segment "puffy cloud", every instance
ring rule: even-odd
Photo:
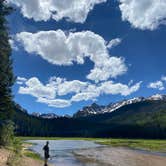
[[[118,76],[123,74],[126,73],[127,69],[126,65],[125,67],[124,59],[120,57],[121,58],[115,57],[111,57],[107,60],[101,59],[101,61],[103,64],[102,68],[101,68],[97,66],[93,69],[92,69],[90,73],[87,77],[87,78],[91,80],[95,80],[97,83],[100,79],[101,81],[105,80],[108,80],[110,77],[115,78]]]
[[[39,98],[38,97],[37,102],[46,104],[51,107],[55,107],[60,108],[69,107],[71,104],[70,100],[58,99],[49,99],[43,98]]]
[[[77,23],[81,23],[85,22],[89,12],[93,9],[96,4],[98,4],[108,1],[106,0],[6,0],[10,3],[14,4],[20,8],[22,13],[24,17],[31,19],[33,19],[36,21],[46,21],[52,18],[53,19],[57,21],[61,20],[61,19],[65,18],[69,21],[72,21]]]
[[[120,2],[120,9],[122,13],[122,19],[128,21],[132,24],[133,27],[138,28],[143,30],[148,29],[152,30],[156,29],[159,25],[164,24],[165,24],[166,14],[166,1],[164,0],[119,0]]]
[[[61,95],[66,95],[70,93],[78,93],[82,91],[86,88],[88,83],[87,82],[83,82],[76,80],[72,80],[74,81],[66,81],[60,84],[59,83],[58,90],[58,95],[63,96]]]
[[[21,86],[19,89],[19,93],[22,94],[26,94],[31,95],[38,98],[43,98],[54,99],[56,95],[56,93],[54,88],[55,87],[49,84],[45,85],[44,85],[40,82],[38,78],[34,77],[31,78],[25,82],[25,86]]]
[[[78,80],[68,81],[66,79],[57,77],[51,77],[47,84],[44,85],[44,84],[40,82],[38,78],[34,77],[25,81],[24,79],[22,86],[21,84],[20,86],[19,91],[20,94],[25,94],[30,95],[36,98],[37,98],[37,102],[43,103],[46,104],[51,107],[60,107],[60,108],[69,106],[74,102],[93,100],[97,100],[97,96],[98,97],[103,94],[107,94],[114,95],[119,94],[123,96],[126,96],[139,90],[141,83],[141,82],[137,83],[134,85],[129,86],[124,84],[119,83],[115,83],[111,81],[107,81],[102,83],[97,84],[93,84],[89,82],[82,82]],[[63,99],[60,97],[65,97],[69,99]],[[67,96],[65,96],[69,94],[71,95]]]
[[[106,80],[111,77],[113,78],[123,74],[128,70],[124,62],[124,59],[120,57],[110,57],[106,43],[108,43],[100,36],[90,31],[74,32],[76,33],[70,32],[69,34],[65,34],[61,29],[56,31],[41,31],[37,33],[33,33],[23,32],[16,35],[17,40],[21,42],[25,49],[29,53],[36,53],[46,60],[50,63],[58,65],[72,65],[74,61],[79,64],[83,64],[86,57],[88,57],[94,63],[94,67],[87,76],[88,79],[96,81],[96,82]]]
[[[78,102],[81,101],[96,100],[96,96],[97,98],[99,94],[95,92],[83,92],[79,93],[73,96],[71,100],[72,101]]]
[[[162,81],[158,81],[150,83],[149,82],[148,88],[156,89],[160,90],[164,90],[164,88],[165,90],[164,85]]]
[[[148,88],[157,89],[161,91],[165,89],[164,85],[166,81],[166,76],[162,76],[160,80],[153,82],[149,83],[147,86]]]
[[[119,94],[123,96],[127,96],[139,90],[142,82],[136,83],[136,84],[129,87],[129,86],[124,84],[118,83],[113,83],[112,81],[109,81],[102,83],[100,88],[102,93],[107,94],[112,94],[114,95]]]
[[[112,39],[107,45],[107,48],[111,49],[112,48],[118,46],[122,41],[122,39],[118,38],[114,38],[116,39]]]
[[[79,93],[76,93],[76,94],[72,96],[71,101],[77,102],[81,101],[96,100],[96,98],[100,96],[100,90],[98,86],[98,85],[93,84],[89,84],[86,89],[85,89]]]

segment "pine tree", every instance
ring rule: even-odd
[[[11,120],[14,106],[14,103],[12,99],[12,86],[14,82],[15,78],[14,79],[12,64],[11,53],[11,49],[9,41],[9,37],[7,23],[6,17],[12,10],[12,8],[8,7],[5,1],[6,0],[0,0],[0,145],[7,146],[11,144],[13,136],[14,130],[13,124]]]
[[[7,23],[6,17],[12,10],[12,8],[7,6],[5,0],[0,0],[0,120],[7,120],[11,118],[11,116],[13,108],[12,93],[12,86],[14,82],[15,78],[14,78],[12,65],[11,52],[11,48],[9,42],[9,37]]]

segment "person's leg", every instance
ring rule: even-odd
[[[45,158],[45,166],[47,166],[47,160],[49,159]]]

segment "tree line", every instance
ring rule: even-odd
[[[23,111],[16,105],[14,116],[13,116],[16,127],[15,131],[18,136],[32,136],[65,137],[103,137],[107,138],[111,137],[120,138],[143,138],[162,139],[166,138],[166,103],[163,101],[155,101],[151,102],[143,102],[126,106],[114,112],[100,115],[96,115],[79,118],[64,118],[66,117],[51,119],[44,119],[32,116],[27,113],[28,112]]]

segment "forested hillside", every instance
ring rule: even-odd
[[[68,136],[73,137],[71,136],[80,137],[115,137],[138,138],[166,138],[166,101],[143,101],[143,102],[131,104],[123,107],[111,113],[107,113],[103,114],[90,116],[79,118],[65,118],[47,119],[37,118],[29,115],[24,111],[19,110],[21,109],[16,108],[14,120],[17,125],[16,131],[17,135],[26,136]]]

